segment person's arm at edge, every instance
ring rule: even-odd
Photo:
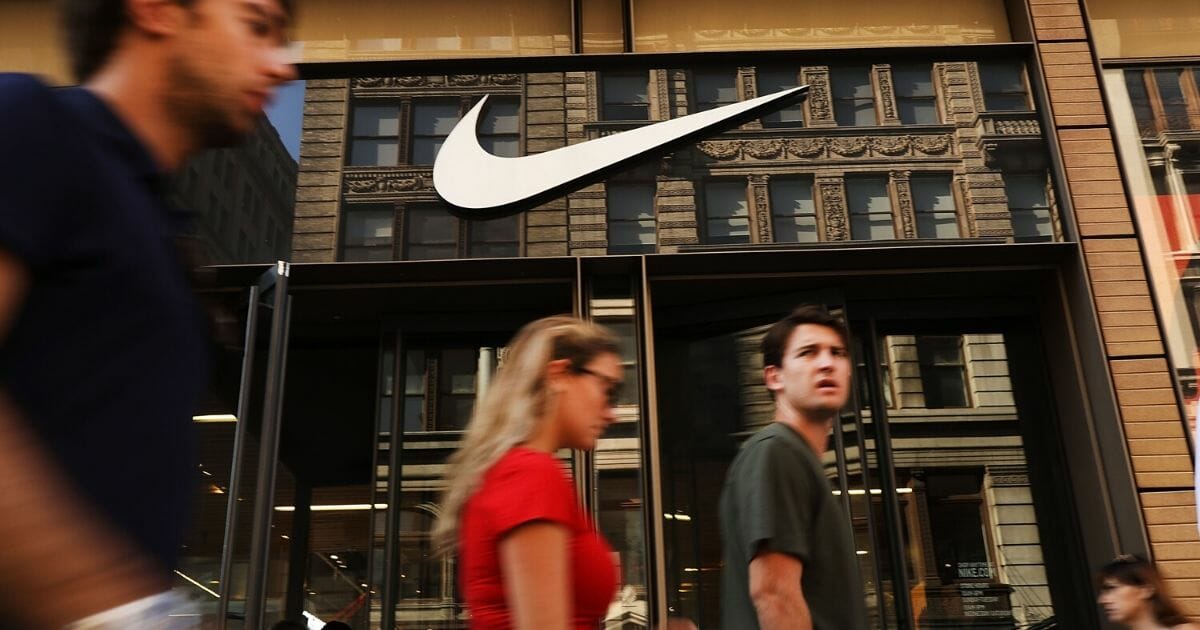
[[[812,630],[813,625],[809,608],[801,590],[802,562],[794,556],[762,549],[752,559],[749,566],[749,589],[761,630]]]
[[[566,630],[570,627],[571,609],[571,597],[568,554],[570,535],[565,525],[549,521],[534,521],[523,524],[507,533],[499,543],[500,564],[508,606],[512,616],[512,627],[516,630]]]
[[[0,515],[0,609],[20,616],[26,627],[59,627],[93,614],[160,592],[169,586],[156,576],[151,564],[87,508],[16,409],[0,393]],[[26,296],[30,274],[19,260],[0,249],[0,340],[6,338]]]

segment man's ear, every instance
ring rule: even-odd
[[[774,365],[764,366],[763,372],[765,385],[770,391],[775,392],[781,390],[783,386],[781,377],[779,367]]]
[[[126,5],[127,14],[131,25],[136,30],[152,37],[158,37],[169,36],[177,32],[186,22],[189,9],[176,0],[127,0]]]

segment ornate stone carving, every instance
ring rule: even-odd
[[[951,137],[948,135],[935,135],[931,136],[912,136],[912,147],[922,153],[929,155],[939,155],[947,153],[951,146]]]
[[[897,111],[890,66],[886,64],[881,64],[873,67],[879,91],[883,112],[883,124],[900,124]]]
[[[755,220],[757,229],[758,242],[763,243],[772,242],[771,212],[769,207],[767,191],[769,175],[751,175],[749,179],[754,205]]]
[[[809,109],[809,126],[836,126],[833,116],[830,92],[830,78],[828,67],[824,66],[803,68],[803,82],[810,86],[807,102]]]
[[[986,106],[981,84],[981,79],[978,70],[978,65],[975,63],[965,64],[969,80],[973,100],[976,112],[981,112],[986,111]]]
[[[741,100],[748,100],[757,97],[755,74],[755,68],[751,67],[741,67],[737,70],[741,78],[743,95]]]
[[[824,138],[799,138],[797,139],[788,139],[784,141],[784,145],[789,155],[804,158],[812,158],[820,156],[823,152],[826,144]]]
[[[898,156],[907,153],[911,145],[911,137],[906,135],[904,136],[888,136],[872,137],[870,140],[871,149],[876,153],[888,156]]]
[[[413,87],[428,85],[428,77],[424,76],[402,76],[398,77],[355,77],[351,79],[351,88],[380,88]]]
[[[994,123],[994,130],[997,135],[1040,135],[1041,133],[1039,122],[1033,118],[1026,119],[997,119]]]
[[[459,75],[447,75],[447,84],[455,86],[460,86],[479,85],[481,82],[481,75],[475,74],[463,74]]]
[[[840,241],[849,240],[846,211],[845,198],[842,181],[838,180],[819,180],[818,185],[826,229],[826,241]]]
[[[904,238],[917,238],[917,231],[915,225],[915,214],[911,188],[910,171],[892,171],[890,176],[894,184],[901,221]]]
[[[728,160],[740,156],[741,152],[741,141],[704,141],[696,144],[697,150],[711,158],[719,160]]]
[[[666,120],[671,118],[669,96],[669,90],[670,78],[667,70],[663,69],[653,70],[654,83],[658,98],[658,116],[657,120]]]
[[[501,74],[467,74],[447,75],[447,84],[453,86],[497,85],[499,86],[516,85],[520,83],[521,75],[509,73]]]
[[[829,148],[831,152],[844,157],[857,156],[862,154],[868,149],[869,139],[865,137],[840,137],[829,140]]]
[[[757,159],[768,159],[780,156],[783,150],[783,143],[778,140],[746,140],[741,142],[742,150],[745,154]]]
[[[347,196],[371,194],[405,192],[424,189],[428,186],[424,176],[408,173],[355,173],[346,175],[343,188],[344,192]]]

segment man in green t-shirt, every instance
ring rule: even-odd
[[[851,366],[844,324],[817,306],[801,306],[769,329],[762,341],[765,383],[776,401],[775,421],[748,439],[731,465],[721,497],[720,512],[724,551],[721,598],[723,630],[856,630],[868,628],[865,607],[849,523],[841,504],[834,498],[820,462],[833,422],[849,396]]]

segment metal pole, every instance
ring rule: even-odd
[[[392,371],[394,375],[392,392],[393,400],[388,459],[387,506],[385,517],[386,527],[384,545],[384,578],[381,617],[381,628],[387,630],[395,628],[395,612],[399,591],[399,564],[400,548],[399,531],[402,494],[402,469],[404,435],[403,402],[403,390],[406,378],[402,331],[398,329],[395,333]]]
[[[892,559],[892,577],[898,628],[913,628],[913,613],[908,587],[908,580],[902,531],[902,516],[899,508],[887,410],[877,371],[879,362],[876,352],[877,331],[875,321],[871,320],[868,327],[868,336],[863,346],[863,354],[868,366],[869,395],[871,400],[872,422],[875,429],[875,439],[881,484],[883,509]],[[870,495],[868,490],[864,495],[869,503]]]
[[[229,483],[227,487],[227,506],[219,578],[219,595],[217,611],[217,630],[225,630],[228,611],[228,604],[231,593],[231,576],[238,502],[242,461],[247,427],[246,418],[248,411],[257,333],[257,313],[260,294],[259,286],[251,286],[249,290],[249,302],[244,343],[241,381],[236,412],[236,423]]]
[[[289,264],[280,260],[275,268],[278,276],[276,281],[264,398],[261,435],[247,589],[245,630],[258,630],[262,627],[270,546],[270,532],[279,444],[282,396],[284,385],[289,328],[291,299],[287,292]]]

